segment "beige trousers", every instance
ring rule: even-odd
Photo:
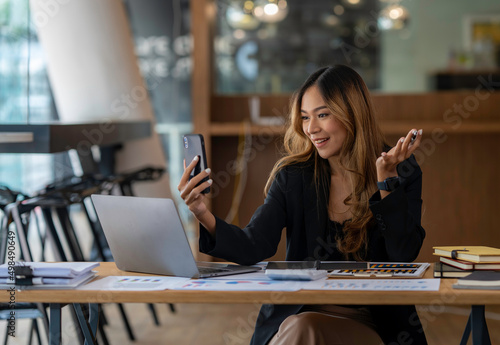
[[[269,345],[351,345],[383,345],[383,342],[375,330],[366,323],[350,318],[335,316],[330,313],[326,313],[314,311],[307,311],[290,316],[282,322],[278,331],[270,341]]]

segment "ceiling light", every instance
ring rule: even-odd
[[[256,29],[260,24],[260,23],[251,13],[247,13],[246,7],[243,7],[236,3],[232,3],[226,10],[226,19],[228,23],[231,27],[235,29],[252,30]],[[251,2],[250,0],[246,2]],[[245,2],[245,6],[247,6]]]
[[[395,4],[387,7],[381,11],[378,20],[378,24],[381,30],[397,30],[402,29],[408,25],[409,18],[409,14],[407,9],[399,4]]]
[[[274,0],[255,0],[255,6],[253,12],[254,16],[260,21],[263,22],[272,23],[281,21],[287,16],[288,12],[288,5],[286,0],[280,0],[277,2]]]
[[[341,5],[337,5],[335,6],[334,6],[333,10],[335,14],[339,16],[343,14],[345,10],[343,6]]]
[[[253,1],[245,1],[243,8],[244,8],[245,12],[246,12],[250,13],[253,9],[254,8],[254,4]]]
[[[273,3],[269,3],[264,6],[264,13],[269,16],[273,16],[277,14],[279,10],[279,9],[277,5]]]
[[[246,36],[246,35],[245,31],[241,30],[242,29],[238,29],[233,32],[233,37],[236,39],[240,40],[245,38]]]
[[[348,6],[356,6],[356,7],[362,4],[362,0],[343,0],[343,3]]]

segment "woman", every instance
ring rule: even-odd
[[[377,125],[368,89],[359,75],[349,67],[338,65],[320,69],[312,74],[292,98],[289,126],[285,135],[284,146],[288,154],[277,162],[266,185],[266,198],[264,204],[257,209],[250,222],[244,229],[228,224],[213,215],[204,204],[204,195],[199,193],[213,182],[210,180],[195,188],[197,183],[210,174],[209,168],[189,181],[189,174],[196,164],[195,160],[187,166],[178,187],[182,197],[200,224],[200,251],[241,264],[254,264],[275,254],[284,226],[287,233],[287,260],[347,260],[410,262],[417,257],[426,233],[421,226],[421,171],[412,154],[419,146],[422,136],[422,130],[413,129],[389,150]],[[398,343],[426,344],[425,336],[414,306],[338,306],[262,305],[251,344],[365,344]]]

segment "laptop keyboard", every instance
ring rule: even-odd
[[[202,274],[209,274],[213,273],[226,272],[231,271],[230,269],[220,268],[214,268],[202,267],[198,267],[199,272]]]

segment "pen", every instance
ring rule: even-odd
[[[418,131],[414,131],[410,141],[409,146],[413,144],[417,137],[418,133]]]

